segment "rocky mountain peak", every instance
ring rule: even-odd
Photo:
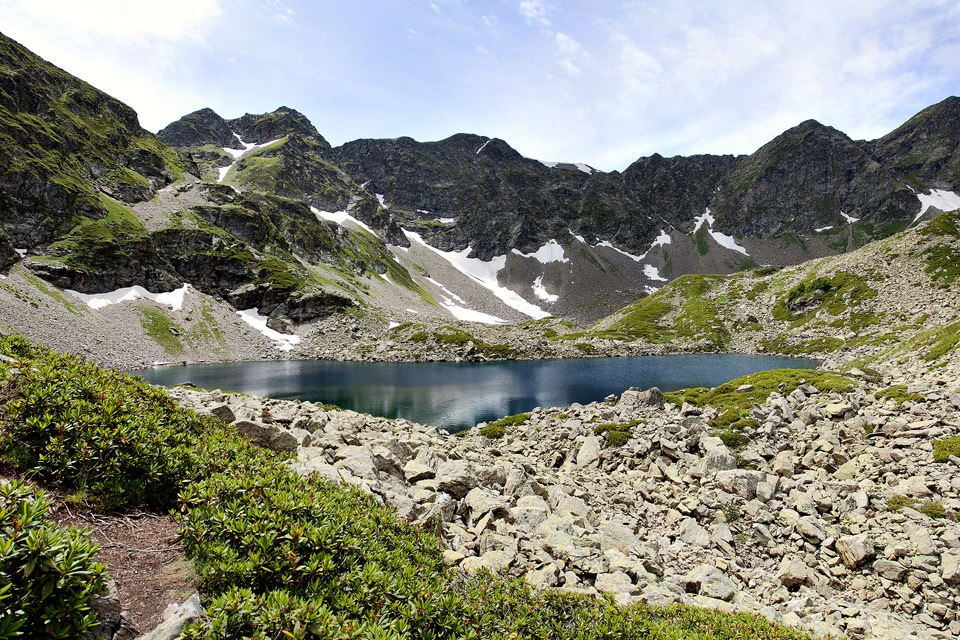
[[[331,149],[330,145],[317,130],[307,117],[294,109],[282,106],[272,112],[258,115],[247,114],[228,122],[234,131],[242,138],[244,142],[262,144],[289,135],[298,135],[316,140],[325,152]]]
[[[918,190],[924,191],[931,188],[937,188],[951,190],[960,189],[960,98],[953,96],[923,110],[892,132],[874,142],[874,153],[878,161],[893,167],[897,177]]]
[[[157,137],[166,144],[175,147],[192,147],[212,144],[218,147],[241,148],[240,144],[227,121],[210,108],[203,108],[184,116],[158,132]]]

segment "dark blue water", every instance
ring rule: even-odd
[[[479,423],[541,407],[560,407],[576,402],[585,404],[634,387],[647,388],[655,386],[664,391],[703,386],[712,387],[749,373],[778,368],[816,368],[817,361],[767,356],[708,354],[586,359],[495,362],[489,363],[382,363],[314,361],[267,361],[157,368],[136,372],[149,382],[169,386],[189,381],[202,388],[227,390],[280,399],[294,399],[329,403],[353,410],[391,418],[398,417],[451,430],[459,430]]]

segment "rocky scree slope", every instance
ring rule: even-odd
[[[296,453],[295,470],[363,487],[396,508],[401,516],[439,533],[448,546],[446,558],[469,572],[482,568],[525,578],[536,585],[575,592],[610,593],[620,602],[685,603],[756,612],[818,634],[834,634],[854,638],[954,638],[960,631],[956,611],[960,602],[960,488],[957,477],[960,425],[960,371],[955,360],[937,372],[915,375],[891,369],[876,383],[809,371],[760,373],[718,388],[674,394],[634,390],[585,406],[544,408],[454,437],[404,420],[390,420],[300,403],[180,388],[171,391],[184,405],[220,416],[262,446]],[[729,427],[719,427],[729,406],[745,417],[732,440]]]
[[[172,291],[188,281],[196,290],[225,301],[237,309],[256,309],[281,331],[353,305],[364,298],[370,277],[390,273],[397,285],[421,293],[378,238],[319,218],[307,202],[326,203],[300,196],[287,174],[270,172],[277,156],[298,145],[330,148],[303,117],[286,108],[268,116],[240,118],[234,125],[253,140],[276,139],[273,145],[235,145],[255,153],[238,153],[233,172],[275,177],[272,189],[246,192],[199,178],[200,170],[190,155],[180,156],[139,125],[134,110],[30,53],[11,39],[0,36],[0,155],[4,159],[0,187],[0,269],[21,262],[28,272],[58,287],[93,295],[137,285],[154,292]],[[318,171],[350,186],[349,178],[318,160],[303,171]],[[374,197],[364,193],[354,198],[372,209],[378,206]],[[294,155],[313,159],[314,154],[298,149]],[[340,192],[330,186],[331,199],[341,198]]]
[[[658,345],[670,350],[760,352],[821,358],[831,367],[866,367],[886,361],[907,361],[914,357],[931,364],[954,352],[958,344],[958,280],[957,260],[960,255],[960,211],[953,211],[848,254],[825,258],[786,268],[762,268],[725,276],[692,274],[677,279],[659,291],[593,325],[589,334],[598,338],[634,340],[636,344]]]

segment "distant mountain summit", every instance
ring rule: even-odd
[[[136,285],[166,292],[187,283],[242,310],[255,309],[283,329],[351,305],[497,321],[558,315],[584,322],[595,320],[687,273],[727,273],[762,264],[782,265],[849,251],[960,204],[960,99],[952,97],[926,109],[878,141],[858,141],[813,119],[796,125],[748,156],[641,157],[623,171],[601,172],[581,163],[545,162],[523,157],[504,140],[462,132],[432,143],[409,138],[356,140],[333,148],[306,116],[289,107],[227,120],[208,107],[189,113],[154,135],[140,128],[134,110],[0,36],[0,271],[20,262],[32,273],[62,287],[91,294]]]

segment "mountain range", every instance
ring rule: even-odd
[[[789,129],[750,155],[651,156],[638,159],[623,171],[601,172],[585,164],[545,162],[524,157],[501,139],[461,133],[433,143],[406,138],[357,140],[334,148],[304,115],[289,107],[227,120],[207,107],[186,115],[154,134],[141,128],[134,110],[0,35],[0,271],[29,274],[55,286],[90,296],[138,286],[152,292],[169,292],[185,286],[237,311],[250,311],[275,330],[291,334],[300,326],[345,310],[374,314],[388,322],[419,319],[512,322],[554,316],[582,324],[596,321],[688,273],[728,273],[766,265],[780,266],[847,252],[960,206],[960,99],[952,96],[926,109],[878,140],[859,141],[811,119]]]

